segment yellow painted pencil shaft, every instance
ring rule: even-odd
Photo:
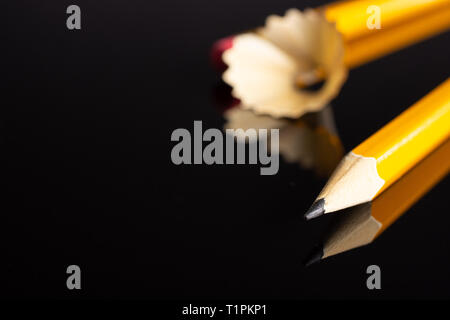
[[[401,49],[430,37],[450,28],[450,5],[440,10],[418,17],[411,21],[399,24],[388,29],[382,29],[376,32],[372,35],[360,38],[354,41],[349,41],[344,44],[345,49],[344,64],[351,69]]]
[[[450,139],[447,139],[444,143],[409,171],[403,177],[384,192],[372,202],[371,209],[371,215],[382,225],[376,236],[380,235],[383,231],[393,223],[429,190],[443,178],[447,175],[450,170]]]
[[[336,24],[336,29],[342,34],[344,49],[344,64],[347,68],[351,69],[382,57],[450,29],[450,0],[342,0],[317,8],[327,20]],[[369,29],[367,23],[371,15],[368,9],[372,6],[379,7],[380,19],[380,29]],[[317,79],[321,79],[325,76],[319,69]],[[305,86],[300,80],[299,86]]]
[[[347,67],[353,68],[422,40],[426,38],[444,31],[450,28],[450,0],[357,0],[355,1],[341,1],[319,8],[328,21],[336,23],[336,28],[342,35],[344,40],[345,52],[344,62]],[[379,8],[380,20],[380,29],[368,29],[367,22],[370,18],[372,11],[367,9],[373,6]]]
[[[449,0],[358,0],[356,1],[349,1],[337,2],[320,8],[319,10],[323,11],[328,21],[335,23],[337,28],[343,36],[345,41],[353,41],[358,38],[372,34],[391,27],[437,11],[448,9],[450,6]],[[381,29],[369,29],[367,25],[368,19],[376,12],[369,9],[374,7],[379,8],[380,20]]]
[[[426,96],[374,134],[353,150],[354,154],[376,159],[376,166],[378,174],[385,182],[377,194],[379,194],[388,187],[417,163],[444,141],[449,138],[450,132],[450,78]]]

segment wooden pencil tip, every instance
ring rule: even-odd
[[[318,246],[313,250],[307,258],[304,263],[304,266],[307,267],[318,262],[322,259],[324,254],[322,246]]]
[[[324,214],[325,212],[324,203],[325,205],[325,201],[324,199],[320,199],[316,201],[315,201],[311,207],[309,209],[304,216],[304,217],[306,220],[310,220],[314,218],[316,218]]]

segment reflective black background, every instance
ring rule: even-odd
[[[194,120],[202,120],[204,128],[222,128],[224,121],[211,96],[220,79],[208,64],[208,47],[218,38],[263,24],[265,17],[272,13],[282,14],[288,8],[315,7],[328,1],[269,0],[109,1],[15,1],[3,4],[1,61],[2,79],[1,112],[3,168],[1,182],[7,189],[3,192],[0,229],[1,275],[0,296],[8,297],[223,298],[409,298],[450,297],[449,207],[447,201],[450,185],[447,177],[371,245],[332,258],[305,270],[301,261],[320,238],[331,217],[306,223],[300,218],[326,181],[295,164],[281,163],[278,176],[259,176],[259,166],[174,166],[170,158],[172,130],[182,127],[192,131]],[[354,70],[333,106],[337,126],[344,148],[348,151],[447,78],[450,70],[450,32]],[[71,4],[80,5],[82,12],[82,31],[66,30],[66,7]],[[371,264],[380,265],[382,272],[382,291],[366,290],[366,267]],[[66,290],[66,267],[72,264],[80,265],[82,272],[82,291]]]

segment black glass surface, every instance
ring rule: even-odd
[[[306,222],[301,219],[327,179],[313,171],[281,159],[279,173],[274,176],[260,176],[258,165],[204,165],[176,166],[171,161],[171,133],[178,127],[193,131],[193,120],[202,120],[204,128],[222,128],[225,121],[214,97],[221,78],[209,65],[209,48],[216,39],[261,25],[268,14],[281,14],[291,7],[315,7],[328,1],[157,0],[147,1],[75,1],[82,9],[82,30],[70,31],[66,28],[66,7],[74,2],[64,1],[10,1],[4,4],[1,57],[2,71],[2,153],[5,160],[1,182],[3,186],[0,230],[1,276],[0,295],[6,297],[79,297],[172,299],[181,298],[412,298],[450,297],[449,179],[444,179],[371,245],[345,253],[308,268],[303,268],[302,261],[322,236],[332,217]],[[346,153],[445,80],[450,72],[450,33],[446,33],[353,70],[339,95],[332,103],[335,123]],[[66,267],[72,264],[80,265],[82,272],[82,291],[73,292],[66,289]],[[380,265],[382,272],[382,290],[368,291],[366,285],[366,267],[372,264]]]

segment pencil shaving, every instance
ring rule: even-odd
[[[291,9],[283,17],[272,15],[266,21],[266,25],[253,33],[246,33],[235,37],[233,41],[233,47],[224,53],[223,58],[229,68],[223,75],[223,80],[233,88],[232,95],[241,100],[243,108],[250,109],[259,114],[265,114],[277,117],[297,118],[308,112],[320,110],[330,102],[339,92],[347,76],[347,71],[343,61],[344,50],[342,37],[333,25],[326,20],[321,13],[313,10],[307,10],[303,13],[295,9]],[[308,91],[301,87],[317,82],[319,77],[324,77],[324,85],[316,92]]]

